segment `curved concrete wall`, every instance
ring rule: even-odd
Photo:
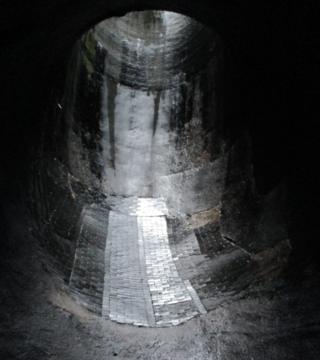
[[[318,306],[317,253],[317,213],[314,209],[319,180],[314,169],[317,162],[317,144],[310,120],[314,90],[308,89],[308,102],[303,115],[294,125],[288,109],[292,74],[305,75],[302,59],[314,56],[314,47],[304,40],[293,49],[303,48],[303,54],[294,68],[288,46],[296,43],[288,25],[288,14],[296,16],[295,33],[303,34],[302,21],[310,2],[294,10],[288,2],[260,3],[253,7],[246,2],[212,2],[146,1],[90,2],[57,0],[43,4],[32,0],[29,4],[1,3],[4,47],[2,53],[4,99],[0,110],[3,121],[1,151],[1,213],[2,260],[1,265],[1,354],[3,358],[63,359],[102,358],[115,356],[166,359],[174,353],[183,358],[243,359],[254,358],[282,359],[319,358]],[[89,82],[86,68],[75,63],[70,65],[69,80],[73,78],[73,72],[80,68],[83,95],[69,110],[77,109],[76,122],[64,115],[67,106],[59,90],[49,99],[48,93],[64,80],[64,66],[72,43],[85,31],[104,17],[149,7],[154,7],[180,11],[200,19],[220,32],[227,55],[218,71],[217,115],[224,114],[217,131],[222,135],[228,157],[221,207],[184,217],[182,223],[173,219],[171,226],[183,241],[171,240],[176,254],[188,254],[188,258],[180,257],[181,272],[199,284],[199,295],[211,313],[185,327],[158,333],[101,324],[95,317],[91,317],[68,296],[70,290],[60,280],[61,273],[68,282],[76,249],[86,250],[77,244],[81,229],[82,240],[88,236],[92,241],[91,251],[101,255],[99,244],[106,231],[100,220],[105,218],[108,208],[104,208],[106,198],[100,190],[103,164],[95,155],[103,151],[94,139],[103,136],[99,128],[102,77]],[[189,256],[194,239],[190,230],[194,231],[207,260]],[[91,270],[93,290],[100,291],[99,271]],[[77,87],[72,85],[68,91],[71,97]],[[306,73],[314,79],[314,68]],[[211,143],[214,153],[221,147]],[[290,241],[287,237],[286,221],[289,226]],[[90,296],[92,309],[97,305]],[[289,255],[291,244],[295,257]],[[48,116],[44,119],[43,114],[46,107]],[[89,260],[92,255],[90,251],[85,254]],[[98,60],[94,68],[102,67]],[[292,103],[293,113],[298,103]],[[290,267],[285,265],[289,257]]]
[[[191,213],[211,208],[218,205],[223,189],[226,164],[226,157],[222,148],[223,140],[218,131],[221,126],[222,114],[217,115],[216,74],[223,57],[222,51],[211,52],[218,40],[209,29],[184,16],[171,13],[144,12],[129,14],[123,18],[106,20],[84,37],[75,55],[78,68],[73,73],[72,85],[74,96],[66,95],[65,112],[69,126],[67,147],[71,172],[85,183],[100,187],[105,194],[124,196],[159,196],[167,199],[174,212]],[[148,63],[135,62],[120,51],[113,53],[120,65],[110,62],[110,50],[125,41],[129,43],[135,59],[140,57]],[[132,66],[136,66],[135,82],[130,82],[129,78],[125,80],[122,75],[115,76],[115,68],[121,68],[126,74]],[[163,61],[167,68],[162,68],[153,58],[164,55]],[[85,86],[95,90],[96,99],[89,97]],[[84,107],[88,105],[96,108],[98,115],[90,113]],[[149,68],[150,72],[146,79],[139,79],[139,75]],[[152,55],[145,53],[150,46],[154,48]],[[160,84],[160,81],[170,79],[170,84]],[[193,60],[193,67],[183,65]],[[86,122],[86,129],[81,128],[81,123]],[[206,189],[210,186],[212,190],[206,195]],[[90,138],[93,146],[86,146]],[[196,43],[202,44],[195,48]],[[163,32],[158,31],[163,26]],[[157,86],[152,81],[159,82]]]
[[[236,267],[238,272],[225,289],[242,289],[259,274],[260,254],[269,248],[272,267],[279,270],[284,266],[290,251],[284,208],[285,198],[283,189],[280,185],[263,197],[257,191],[252,170],[251,140],[249,134],[238,132],[236,140],[228,138],[223,132],[224,110],[218,94],[224,79],[222,62],[224,58],[222,45],[197,73],[175,86],[155,91],[152,86],[148,91],[117,82],[109,75],[107,52],[95,38],[91,30],[74,48],[65,88],[57,90],[64,93],[62,102],[54,103],[53,122],[53,132],[48,127],[44,133],[44,145],[38,154],[42,158],[39,175],[34,174],[31,194],[46,206],[37,207],[34,215],[38,220],[41,236],[46,238],[45,245],[67,282],[70,276],[81,229],[90,225],[82,223],[93,205],[111,209],[113,196],[160,197],[165,199],[169,209],[173,232],[173,245],[183,256],[180,272],[203,288],[201,297],[207,299],[207,304],[210,309],[217,295],[215,290],[229,267]],[[198,268],[193,270],[192,251],[187,250],[196,240],[200,245],[200,256],[196,261]],[[218,266],[215,272],[219,273],[215,282],[205,274],[213,267]],[[95,235],[101,239],[107,234]],[[284,255],[277,258],[279,251]],[[251,276],[244,275],[250,270]],[[124,68],[128,59],[124,58]]]
[[[170,12],[156,11],[147,11],[145,12],[133,12],[123,17],[109,19],[97,25],[94,31],[94,36],[102,47],[106,50],[106,73],[116,81],[133,88],[149,91],[172,87],[176,87],[204,67],[213,54],[216,43],[215,36],[211,29],[186,16]]]

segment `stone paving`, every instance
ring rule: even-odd
[[[132,197],[122,198],[116,197],[112,199],[114,200],[110,200],[112,209],[113,211],[133,216],[148,216],[146,217],[163,216],[168,215],[168,211],[165,202],[160,198],[144,198]]]
[[[177,325],[197,315],[206,311],[200,301],[190,283],[186,282],[180,277],[171,253],[168,237],[166,220],[167,210],[164,202],[160,199],[131,198],[121,200],[113,205],[109,215],[109,224],[105,255],[105,281],[103,299],[103,317],[122,323],[128,323],[144,326],[168,326]]]
[[[122,323],[129,323],[146,326],[154,324],[150,293],[147,290],[147,282],[144,263],[143,263],[139,249],[138,229],[136,217],[121,214],[111,211],[109,215],[109,226],[106,250],[106,264],[105,283],[103,305],[103,316]]]
[[[148,282],[151,294],[155,315],[157,325],[171,325],[178,324],[189,319],[198,314],[198,312],[186,287],[179,275],[172,257],[168,240],[166,220],[163,215],[158,217],[138,217],[138,225],[141,230],[145,252],[145,257],[147,272]]]

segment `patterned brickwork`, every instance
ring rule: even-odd
[[[150,289],[155,315],[157,325],[171,325],[178,324],[189,319],[198,314],[198,312],[186,287],[178,273],[171,254],[168,240],[166,220],[163,215],[158,217],[138,217],[138,225],[142,233],[145,252],[145,258],[147,270],[148,282]]]
[[[119,322],[145,326],[170,326],[179,324],[205,311],[191,284],[186,282],[180,277],[171,253],[168,237],[166,217],[167,212],[164,202],[159,199],[123,199],[113,204],[109,217],[109,225],[105,256],[105,278],[103,308],[103,316]],[[195,248],[194,238],[190,248]],[[187,252],[192,251],[188,247]]]
[[[139,198],[135,197],[121,198],[117,198],[110,199],[111,206],[113,211],[133,216],[145,216],[150,217],[159,216],[163,216],[168,214],[167,208],[163,199],[157,198]]]
[[[111,210],[109,217],[109,226],[106,250],[106,271],[104,291],[103,312],[103,316],[122,323],[129,323],[147,326],[153,323],[153,314],[150,295],[147,291],[147,282],[144,264],[141,258],[141,254],[139,250],[138,229],[136,217],[120,214]]]
[[[196,292],[187,278],[179,273],[180,262],[175,260],[182,258],[188,258],[193,254],[198,254],[200,250],[194,233],[189,231],[188,237],[170,247],[166,217],[168,213],[164,201],[160,199],[140,198],[112,199],[107,208],[92,205],[83,209],[79,226],[79,233],[76,251],[69,283],[71,292],[76,300],[90,310],[114,321],[141,326],[150,326],[155,327],[177,325],[199,314],[204,314],[205,310]]]
[[[250,273],[250,269],[254,270],[254,263],[251,256],[248,252],[224,238],[220,236],[219,222],[213,209],[206,211],[204,219],[202,214],[198,214],[191,219],[189,217],[169,219],[168,226],[168,231],[170,235],[170,246],[172,250],[174,262],[181,278],[182,278],[186,285],[190,284],[189,292],[193,297],[194,302],[201,313],[208,310],[214,309],[221,298],[221,293],[228,295],[228,289],[231,283],[234,291],[248,282],[248,277],[241,275]],[[204,304],[205,309],[201,309]],[[211,218],[206,215],[210,214]]]
[[[82,214],[78,242],[72,272],[70,278],[69,284],[71,292],[75,294],[78,300],[91,311],[101,314],[102,303],[104,284],[104,268],[105,256],[104,256],[108,222],[108,210],[98,209],[93,207],[89,207],[84,209]]]

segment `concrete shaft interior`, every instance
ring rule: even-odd
[[[68,127],[68,164],[73,175],[83,183],[98,189],[106,198],[103,203],[105,210],[103,222],[108,223],[93,247],[90,238],[83,237],[81,229],[68,284],[75,298],[104,318],[142,326],[164,326],[177,325],[212,308],[216,291],[212,289],[213,279],[208,274],[213,256],[225,250],[225,259],[237,256],[242,263],[247,254],[219,235],[221,201],[226,175],[228,153],[224,149],[224,143],[218,130],[220,121],[216,116],[216,73],[223,55],[218,46],[219,40],[210,29],[183,15],[160,11],[133,12],[121,18],[112,18],[101,23],[84,35],[74,49],[72,78],[67,85],[62,106]],[[82,141],[83,129],[78,127],[82,120],[89,124],[84,137],[94,145],[90,148]],[[100,116],[94,120],[89,106],[100,109]],[[101,205],[91,204],[82,214],[90,211],[94,219],[91,207]],[[88,99],[88,90],[97,93]],[[215,254],[211,249],[216,241]],[[101,251],[105,247],[104,262]],[[83,104],[77,113],[78,103]]]
[[[315,172],[315,137],[298,123],[293,125],[288,112],[290,80],[288,42],[287,8],[283,1],[271,8],[257,4],[254,8],[243,2],[205,2],[146,0],[112,2],[61,0],[44,4],[31,0],[31,6],[0,3],[8,17],[2,32],[4,41],[0,55],[5,93],[0,115],[4,125],[1,133],[0,170],[4,175],[0,181],[1,246],[0,311],[0,360],[100,360],[104,359],[211,360],[318,360],[320,356],[319,269],[316,250],[317,236],[316,196],[320,179]]]

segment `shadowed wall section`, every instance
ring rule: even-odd
[[[168,359],[173,353],[176,359],[229,360],[266,359],[270,360],[319,359],[319,288],[317,218],[318,178],[316,169],[319,141],[311,116],[319,98],[316,84],[300,86],[307,95],[304,110],[298,111],[304,97],[293,93],[293,79],[314,79],[317,72],[313,42],[303,32],[313,23],[304,17],[313,12],[312,1],[295,6],[287,1],[251,3],[247,1],[211,2],[146,0],[109,2],[63,0],[23,3],[0,1],[2,88],[0,162],[1,259],[0,302],[1,316],[0,357],[4,359],[86,359],[99,360],[117,355],[121,358]],[[148,300],[157,311],[148,319],[167,322],[168,312],[162,302],[186,300],[186,306],[168,304],[179,309],[169,316],[197,312],[196,316],[180,326],[144,329],[115,323],[101,316],[108,285],[106,281],[108,234],[114,232],[116,221],[109,227],[110,217],[123,215],[122,200],[138,204],[141,196],[166,201],[166,228],[161,219],[130,219],[139,236],[130,243],[136,254],[157,265],[149,268],[150,274],[161,279],[177,274],[175,285],[182,284],[181,293],[168,291],[168,298],[156,296],[169,284],[156,281],[147,284],[154,292]],[[125,285],[130,271],[140,279],[140,267],[129,268],[126,261],[112,268],[124,275]],[[152,252],[160,243],[163,254],[170,250],[171,263],[154,258]],[[140,286],[138,307],[148,299],[139,297],[146,288]],[[111,252],[122,255],[124,250],[115,248]],[[120,241],[128,245],[123,231]],[[147,232],[142,242],[141,228]],[[167,236],[158,235],[165,227]],[[156,233],[161,241],[153,244]]]
[[[63,100],[55,104],[53,132],[44,132],[44,146],[38,156],[50,158],[41,168],[40,175],[33,181],[42,188],[50,179],[56,184],[58,179],[66,179],[61,192],[61,205],[69,198],[79,213],[72,212],[72,218],[68,215],[69,207],[53,205],[58,199],[54,190],[52,200],[48,199],[46,193],[39,194],[53,211],[49,217],[42,209],[37,216],[45,221],[38,226],[40,231],[46,233],[46,246],[71,286],[76,299],[87,307],[101,313],[103,290],[102,282],[92,277],[92,268],[100,275],[105,272],[103,260],[96,261],[94,253],[100,260],[99,249],[104,249],[108,225],[103,225],[101,215],[94,220],[97,224],[97,241],[90,250],[91,239],[82,232],[89,227],[88,207],[114,209],[115,203],[124,197],[135,198],[163,198],[168,208],[168,227],[170,244],[175,264],[183,281],[189,281],[197,290],[207,309],[213,309],[222,292],[239,291],[252,283],[261,282],[261,254],[268,250],[270,260],[264,269],[271,277],[283,268],[291,251],[286,222],[284,205],[286,200],[284,188],[280,183],[264,196],[259,195],[255,184],[252,166],[251,137],[247,131],[238,132],[236,138],[229,137],[224,127],[225,109],[221,100],[228,71],[224,64],[226,53],[222,40],[210,30],[185,16],[164,12],[142,12],[108,20],[99,24],[82,37],[75,46],[69,64],[69,72],[65,87],[56,90]],[[62,235],[66,246],[56,245],[61,232],[59,218],[64,218],[64,228],[76,230]],[[163,58],[163,68],[155,59]]]

